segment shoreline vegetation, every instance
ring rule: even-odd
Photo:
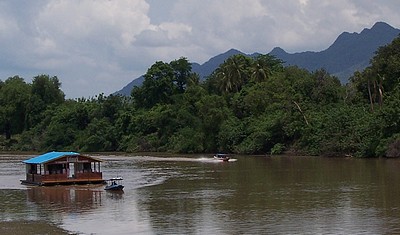
[[[148,157],[153,157],[174,158],[183,158],[181,157],[190,158],[200,157],[212,158],[216,153],[182,153],[160,152],[80,152],[81,154],[96,157],[100,156],[103,157],[121,157],[119,156],[128,157],[141,157],[139,156]],[[45,152],[20,151],[0,151],[0,159],[5,157],[12,158],[17,158],[26,159],[40,155]],[[232,156],[238,156],[267,157],[274,156],[276,155],[256,154],[232,154]],[[303,156],[283,153],[275,156],[292,156],[301,157]]]
[[[101,94],[92,98],[66,99],[57,76],[37,75],[30,84],[17,75],[0,82],[0,151],[22,151],[45,152],[54,150],[61,151],[94,152],[124,152],[128,153],[145,152],[176,153],[182,154],[223,152],[245,155],[277,155],[282,154],[347,157],[400,157],[400,36],[391,43],[378,49],[365,71],[356,71],[346,84],[341,84],[338,78],[330,75],[323,69],[311,72],[292,66],[284,67],[282,61],[268,54],[251,57],[236,55],[229,58],[222,64],[204,81],[200,81],[199,76],[192,72],[191,63],[184,57],[168,62],[157,61],[148,70],[140,87],[134,87],[129,97],[117,95],[105,96]]]

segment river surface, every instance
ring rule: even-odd
[[[366,159],[278,156],[269,157],[251,156],[235,156],[235,162],[218,162],[206,155],[172,156],[93,155],[103,160],[102,166],[103,178],[124,177],[124,193],[112,193],[105,191],[103,185],[35,187],[20,185],[20,179],[24,179],[25,167],[21,161],[31,157],[2,154],[0,158],[0,222],[6,223],[10,222],[23,224],[28,222],[49,223],[75,234],[400,234],[400,159]],[[26,230],[24,234],[36,234]]]

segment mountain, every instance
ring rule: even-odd
[[[239,51],[234,49],[231,49],[226,52],[222,54],[216,56],[212,58],[203,64],[201,65],[194,63],[192,65],[192,71],[199,74],[200,78],[204,79],[208,76],[221,64],[228,58],[234,55],[241,54],[245,55],[245,54]]]
[[[325,50],[318,52],[305,52],[289,54],[280,48],[275,48],[269,53],[286,62],[285,65],[296,65],[307,70],[312,71],[322,68],[326,69],[329,73],[338,77],[342,83],[346,83],[351,75],[357,70],[362,70],[369,65],[369,63],[377,49],[381,46],[389,44],[394,38],[400,34],[400,30],[382,22],[378,22],[370,29],[365,29],[360,33],[351,33],[345,32],[339,35],[339,36],[331,46]]]
[[[389,44],[392,40],[400,34],[400,29],[396,29],[384,22],[376,22],[371,29],[365,29],[358,33],[351,33],[345,32],[339,35],[332,45],[325,50],[318,52],[311,52],[311,51],[296,53],[288,53],[280,47],[276,47],[269,53],[282,60],[286,66],[293,65],[312,71],[323,68],[331,74],[336,76],[340,79],[342,83],[346,83],[351,75],[358,70],[362,70],[367,67],[374,54],[379,47]],[[201,79],[205,79],[208,76],[221,64],[232,55],[245,54],[235,49],[231,49],[226,52],[213,57],[203,64],[192,63],[192,71],[199,74]],[[144,79],[143,75],[135,79],[119,91],[115,92],[115,94],[129,95],[134,86],[140,86]],[[256,52],[248,56],[253,57],[259,53]]]
[[[137,86],[141,86],[144,80],[144,76],[143,75],[133,80],[125,86],[120,90],[112,94],[116,95],[119,95],[130,96],[132,91],[133,87]]]

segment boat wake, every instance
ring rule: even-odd
[[[141,160],[152,161],[159,161],[178,162],[198,162],[215,163],[219,163],[223,162],[225,161],[223,161],[216,159],[207,157],[195,158],[177,157],[153,157],[147,156],[142,158],[145,158]],[[234,162],[238,160],[236,159],[228,159],[230,160],[225,162],[228,162]]]
[[[102,156],[101,159],[107,161],[113,162],[128,161],[147,161],[152,162],[150,161],[161,162],[205,162],[209,163],[222,162],[221,160],[216,159],[212,157],[196,157],[198,158],[192,157],[165,157],[147,156],[143,155],[145,156]],[[237,161],[237,159],[231,158],[226,162],[233,162]]]
[[[208,157],[203,157],[197,158],[191,157],[193,158],[187,157],[163,157],[145,156],[137,156],[133,157],[129,157],[130,159],[138,161],[146,161],[165,162],[208,162],[212,163],[219,162],[223,162],[220,160]],[[228,163],[229,162],[233,162],[238,160],[236,159],[229,159]]]
[[[196,161],[211,163],[223,163],[234,162],[238,160],[236,159],[230,158],[229,161],[223,161],[218,159],[210,158],[197,158]]]

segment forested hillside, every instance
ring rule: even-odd
[[[342,85],[339,80],[322,69],[312,73],[294,66],[284,67],[281,61],[269,55],[260,55],[254,58],[243,55],[235,55],[229,58],[215,70],[207,80],[200,81],[199,76],[192,72],[191,65],[185,57],[169,62],[156,61],[146,72],[142,86],[133,89],[130,97],[100,95],[90,99],[65,100],[58,78],[40,74],[29,83],[17,76],[0,81],[0,130],[3,135],[0,139],[1,150],[18,150],[41,151],[55,150],[92,151],[154,151],[186,153],[225,152],[248,154],[279,154],[284,152],[325,156],[400,157],[400,37],[378,50],[369,67],[354,74],[347,85]]]

